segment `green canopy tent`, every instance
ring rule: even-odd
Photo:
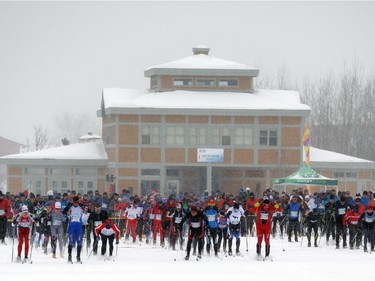
[[[284,178],[274,179],[273,181],[273,185],[283,185],[285,190],[287,185],[307,185],[326,186],[324,187],[331,186],[338,186],[338,180],[325,177],[321,175],[314,170],[309,166],[305,163],[300,166],[298,170],[294,173]]]

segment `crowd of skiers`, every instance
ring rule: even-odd
[[[113,255],[114,243],[119,244],[121,237],[130,242],[142,241],[156,245],[158,237],[160,246],[176,250],[177,245],[181,250],[186,249],[186,260],[190,257],[191,251],[200,259],[205,249],[208,254],[213,253],[216,257],[221,250],[230,255],[240,255],[240,237],[257,236],[256,254],[261,257],[263,239],[265,244],[264,251],[266,259],[270,254],[270,237],[278,235],[282,238],[285,234],[290,242],[307,237],[308,247],[317,247],[324,236],[327,246],[331,236],[338,249],[342,243],[342,248],[358,249],[362,246],[364,251],[374,250],[375,214],[373,210],[375,203],[372,192],[365,191],[352,198],[348,192],[327,191],[311,194],[301,188],[289,195],[268,189],[257,198],[250,188],[240,189],[238,195],[214,193],[210,195],[206,192],[199,195],[190,192],[174,194],[164,198],[156,192],[145,196],[130,195],[129,191],[125,190],[120,194],[111,194],[95,192],[82,195],[72,191],[62,194],[54,194],[51,190],[45,196],[24,192],[17,195],[3,194],[0,190],[0,243],[5,243],[5,237],[18,238],[17,261],[21,260],[22,249],[24,248],[24,259],[29,258],[29,238],[35,247],[41,246],[47,255],[50,242],[53,259],[57,257],[57,247],[62,258],[67,245],[68,261],[72,262],[72,250],[76,247],[76,258],[79,262],[84,242],[88,253],[96,255],[100,239],[101,241],[100,255],[105,255],[109,244],[109,256]]]

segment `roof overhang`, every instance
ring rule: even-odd
[[[219,76],[224,77],[228,76],[233,77],[231,76],[250,77],[256,77],[260,74],[258,69],[201,69],[179,68],[151,68],[144,71],[144,76],[149,77],[161,75],[186,76]]]

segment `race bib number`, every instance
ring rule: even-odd
[[[192,228],[199,228],[200,226],[200,222],[192,222],[191,225]]]
[[[268,215],[270,214],[266,213],[261,213],[260,216],[261,220],[268,220]]]
[[[48,221],[47,224],[49,226],[51,226],[51,221]]]
[[[4,215],[5,214],[5,210],[3,209],[0,210],[0,215]]]
[[[102,221],[94,221],[94,226],[96,227],[102,224]]]
[[[298,216],[298,211],[291,211],[291,217],[293,218],[297,218]]]
[[[104,209],[108,208],[107,207],[107,204],[103,203],[102,203],[101,207]]]
[[[179,224],[182,220],[182,217],[176,217],[175,219],[175,223]]]
[[[72,216],[71,218],[71,222],[80,222],[80,217],[78,216]]]
[[[136,215],[132,214],[128,214],[127,218],[128,216],[128,219],[135,219],[136,217]]]
[[[53,220],[52,223],[53,226],[59,226],[63,223],[59,220]]]
[[[207,216],[208,220],[208,221],[212,222],[215,221],[215,215],[209,215]]]
[[[156,220],[161,220],[161,215],[159,214],[158,213],[155,217]]]
[[[346,211],[346,208],[339,208],[338,210],[338,214],[341,215],[345,215]]]

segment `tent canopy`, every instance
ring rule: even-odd
[[[304,162],[296,172],[284,178],[274,179],[273,182],[274,185],[282,184],[291,185],[312,185],[333,186],[337,186],[338,184],[338,180],[325,177],[319,174],[309,166],[307,166]]]

